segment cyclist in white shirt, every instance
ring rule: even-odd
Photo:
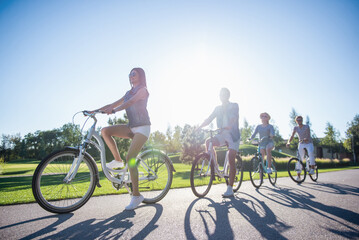
[[[230,168],[229,179],[229,184],[227,187],[227,191],[221,196],[226,197],[230,197],[234,196],[233,187],[234,180],[236,172],[235,163],[235,158],[236,154],[239,149],[240,136],[239,125],[239,109],[237,103],[233,103],[229,101],[230,95],[230,91],[226,88],[222,88],[220,91],[220,98],[222,105],[217,106],[212,113],[196,130],[208,125],[216,118],[218,128],[224,130],[217,134],[212,142],[214,146],[223,146],[228,144],[228,149],[229,153],[228,155]],[[208,149],[209,142],[208,138],[206,142],[206,146]]]

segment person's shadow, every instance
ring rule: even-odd
[[[208,239],[229,239],[240,238],[241,234],[244,238],[248,232],[236,233],[236,237],[231,226],[228,214],[231,208],[236,210],[246,220],[260,233],[263,238],[272,239],[285,239],[281,233],[291,227],[280,221],[264,202],[257,199],[244,193],[240,193],[246,195],[249,199],[239,198],[236,197],[229,200],[224,200],[220,203],[216,203],[212,200],[208,198],[197,199],[191,203],[186,212],[184,225],[186,237],[188,239],[196,239],[202,236],[196,236],[196,229],[191,229],[194,228],[203,227]],[[204,206],[203,205],[203,201],[207,201],[209,205],[205,204],[205,209],[195,208],[196,204]],[[213,233],[210,232],[210,222],[215,223],[215,229]],[[192,213],[201,216],[193,216]],[[198,219],[202,219],[199,222]],[[211,210],[212,207],[214,211]]]
[[[21,239],[30,239],[42,237],[48,239],[92,239],[96,238],[105,239],[111,238],[112,239],[118,239],[122,237],[126,231],[129,231],[134,225],[131,219],[136,215],[136,211],[124,211],[111,217],[100,221],[94,218],[80,222],[57,233],[53,233],[60,224],[62,224],[68,220],[74,215],[73,213],[57,215],[53,215],[26,221],[2,227],[0,229],[4,229],[18,225],[25,224],[32,222],[39,222],[45,219],[57,218],[57,221],[50,225]],[[148,224],[135,235],[130,237],[132,239],[143,239],[151,232],[158,227],[156,224],[163,212],[163,207],[159,204],[149,204],[138,207],[137,209],[155,207],[155,215],[148,223]]]
[[[359,237],[359,214],[350,210],[332,205],[326,205],[305,190],[309,188],[316,191],[339,195],[335,198],[340,202],[342,195],[351,195],[354,197],[359,197],[359,188],[343,184],[312,183],[309,183],[300,185],[301,189],[294,188],[282,185],[280,188],[267,188],[265,187],[261,190],[257,190],[258,193],[267,199],[283,206],[308,210],[332,221],[339,223],[342,227],[339,229],[330,228],[329,226],[325,227],[327,231],[334,233],[342,237],[352,238]],[[355,224],[355,228],[348,226],[348,222]]]

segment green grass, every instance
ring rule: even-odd
[[[0,174],[0,205],[5,205],[25,203],[35,202],[32,192],[32,175],[39,161],[29,161],[24,160],[22,161],[16,161],[6,164],[2,174]],[[189,181],[191,165],[179,163],[174,163],[175,171],[171,188],[181,188],[190,187],[190,181]],[[94,196],[128,193],[124,188],[118,191],[113,188],[111,182],[108,181],[102,172],[100,172],[100,183],[103,187],[95,189]],[[332,168],[326,168],[328,169],[319,168],[319,173],[349,169],[357,169],[359,166],[348,166],[350,167]],[[287,177],[288,175],[287,170],[280,170],[279,168],[278,177]],[[277,162],[284,167],[288,159],[283,160],[278,160]],[[249,180],[249,176],[247,171],[245,171],[243,181]],[[214,184],[222,183],[226,182],[224,180],[220,181],[215,180]],[[249,161],[250,157],[245,157],[244,160]],[[101,171],[101,165],[98,163],[99,170]]]

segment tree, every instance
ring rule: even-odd
[[[296,117],[300,115],[293,107],[289,115],[290,121],[290,127],[293,129],[297,124],[295,120]]]
[[[315,146],[319,145],[320,141],[314,132],[312,128],[312,124],[308,115],[306,117],[306,122],[304,123],[310,127],[310,133],[313,141],[313,145]]]
[[[241,138],[244,144],[248,144],[249,143],[248,139],[251,137],[254,130],[255,125],[249,125],[248,121],[244,118],[244,126],[245,127],[241,128]]]
[[[297,127],[297,124],[295,120],[296,117],[300,115],[293,107],[289,115],[290,121],[290,123],[289,121],[292,131],[296,125]],[[296,150],[299,142],[298,137],[295,135],[292,141],[292,145],[291,143],[290,148],[292,150]],[[291,133],[292,135],[292,132]]]
[[[357,155],[359,152],[359,114],[356,114],[356,115],[353,120],[347,124],[348,128],[346,131],[346,138],[344,142],[344,146],[348,151]]]
[[[157,148],[163,148],[166,144],[166,135],[165,135],[161,132],[157,130],[157,131],[151,133],[151,134],[148,141],[149,145],[151,145]]]
[[[322,145],[329,148],[331,153],[331,159],[333,159],[334,153],[339,151],[340,146],[339,139],[340,134],[339,133],[333,126],[330,122],[327,122],[325,132],[325,137],[320,141],[321,145]]]
[[[274,135],[273,140],[276,147],[279,147],[284,145],[284,141],[282,137],[279,132],[279,128],[275,125],[275,123],[274,119],[271,119],[270,121],[273,126],[274,130]]]
[[[4,162],[6,162],[10,161],[11,147],[11,143],[10,141],[11,137],[12,136],[3,134],[2,137],[1,142],[0,153],[0,157],[4,159]]]
[[[194,125],[193,127],[187,124],[186,124],[182,132],[183,134],[182,152],[181,157],[182,162],[190,162],[194,160],[196,156],[204,150],[204,146],[203,144],[205,139],[203,131],[198,131],[196,132],[194,131],[196,127]]]

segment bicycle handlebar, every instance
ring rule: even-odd
[[[105,112],[100,110],[92,111],[85,110],[81,112],[86,116],[92,117],[99,113],[103,114],[107,113]]]

